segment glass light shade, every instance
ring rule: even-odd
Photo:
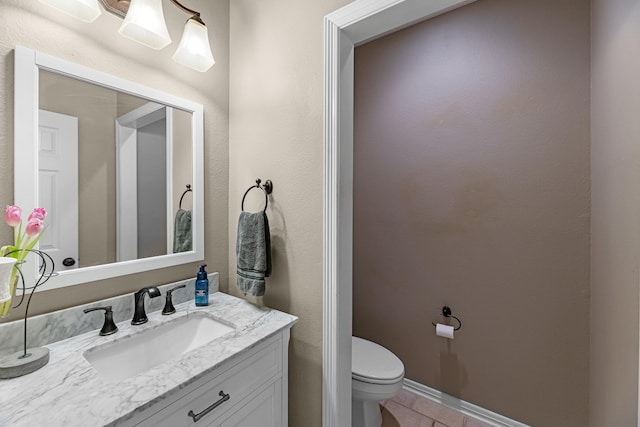
[[[97,0],[40,0],[41,3],[46,4],[59,10],[79,20],[86,22],[93,22],[102,12]]]
[[[124,21],[118,31],[122,35],[144,45],[154,49],[161,49],[171,43],[171,41],[164,18],[162,4],[161,0],[132,0],[126,15]]]
[[[207,26],[193,19],[189,19],[186,23],[181,41],[176,51],[173,56],[174,61],[200,72],[205,72],[214,65],[215,61],[212,54],[209,42]]]

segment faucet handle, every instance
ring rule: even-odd
[[[176,312],[174,305],[173,307],[172,298],[172,292],[176,290],[181,288],[185,288],[186,286],[187,285],[183,284],[174,287],[166,291],[166,300],[165,305],[162,311],[163,316],[164,315],[168,315],[172,314]]]
[[[87,313],[98,310],[104,310],[105,312],[104,323],[98,335],[105,336],[113,334],[118,331],[118,328],[114,322],[113,317],[112,306],[105,306],[103,307],[96,307],[84,309],[84,313]]]

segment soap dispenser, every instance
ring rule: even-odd
[[[197,274],[197,279],[195,285],[195,306],[208,306],[209,286],[209,282],[205,268],[207,264],[199,264],[199,270]]]

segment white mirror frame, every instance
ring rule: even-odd
[[[14,203],[22,208],[23,212],[31,212],[38,204],[39,199],[38,178],[38,136],[39,70],[45,70],[143,98],[191,113],[192,117],[192,176],[193,188],[192,221],[194,233],[192,251],[79,268],[60,272],[37,290],[47,290],[178,265],[197,262],[204,259],[204,192],[203,157],[203,108],[202,104],[174,96],[158,90],[126,80],[20,46],[16,46],[15,51],[14,139]],[[22,269],[27,286],[34,283],[38,267],[33,263],[32,267]]]
[[[412,24],[447,12],[471,3],[477,0],[357,0],[326,16],[324,24],[324,147],[323,246],[323,288],[324,296],[323,341],[323,427],[347,426],[351,424],[351,372],[352,296],[353,149],[353,122],[354,50],[357,46]]]

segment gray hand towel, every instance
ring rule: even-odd
[[[265,292],[265,277],[269,277],[271,273],[271,259],[270,234],[268,220],[265,212],[261,212],[253,213],[241,212],[238,223],[237,242],[236,246],[237,264],[238,288],[246,295],[259,296],[263,296]]]
[[[192,251],[192,211],[180,209],[176,212],[174,227],[174,235],[173,252],[176,253],[188,251]]]

